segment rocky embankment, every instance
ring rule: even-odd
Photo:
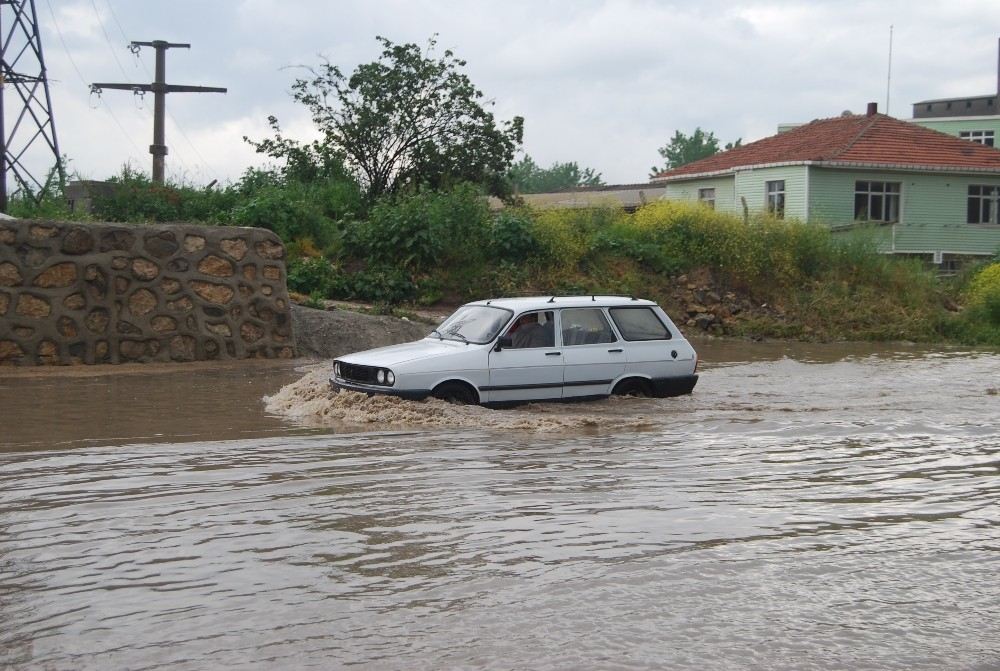
[[[756,301],[751,297],[732,290],[714,278],[710,272],[703,270],[679,276],[664,308],[676,323],[687,330],[695,329],[715,335],[726,335],[740,332],[740,324],[751,319],[758,319],[780,322],[786,319],[785,311],[779,306]]]
[[[291,308],[293,330],[296,335],[298,357],[327,359],[362,350],[421,339],[434,328],[427,324],[390,316],[370,315],[352,311],[336,309],[330,310],[315,309],[293,304]]]
[[[362,350],[421,339],[454,308],[444,307],[422,316],[422,320],[367,314],[358,311],[371,307],[361,304],[327,302],[327,309],[316,309],[292,303],[292,322],[300,357],[326,359]],[[727,288],[705,270],[678,277],[674,289],[663,306],[674,321],[688,333],[699,331],[714,335],[738,334],[740,322],[752,319],[785,320],[785,314],[779,307],[760,303]]]

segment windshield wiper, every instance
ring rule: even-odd
[[[461,340],[467,344],[468,344],[468,340],[464,335],[459,332],[456,331],[449,334],[457,337],[463,339]]]
[[[437,334],[439,338],[439,340],[443,340],[443,337],[441,333],[436,329],[434,329],[429,335],[433,336],[431,335]]]

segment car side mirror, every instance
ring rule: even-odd
[[[504,348],[511,348],[513,345],[513,338],[510,336],[501,336],[498,340],[495,347],[495,351],[500,352]]]

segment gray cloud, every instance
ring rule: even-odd
[[[167,70],[170,82],[229,87],[228,95],[182,94],[168,96],[168,174],[198,182],[234,178],[259,159],[240,137],[266,135],[266,115],[276,114],[290,133],[308,137],[311,125],[287,94],[298,65],[317,63],[322,55],[346,69],[377,56],[376,33],[398,42],[424,42],[436,32],[440,49],[449,48],[468,61],[469,76],[495,104],[500,119],[522,114],[526,120],[525,151],[542,164],[572,159],[600,171],[609,182],[643,181],[659,147],[678,129],[689,132],[699,125],[724,139],[754,140],[772,133],[779,122],[834,116],[845,109],[862,110],[868,101],[885,102],[888,28],[896,26],[891,114],[908,118],[911,103],[919,99],[988,92],[995,88],[1000,3],[990,0],[953,2],[945,13],[938,2],[793,1],[789,0],[673,2],[646,0],[587,0],[579,2],[381,0],[377,2],[301,0],[172,0],[43,0],[38,6],[61,146],[78,172],[91,179],[109,176],[127,161],[148,170],[152,100],[136,101],[128,92],[105,92],[103,100],[92,100],[85,84],[94,81],[148,81],[152,54],[144,51],[141,63],[125,49],[126,39],[190,42],[193,48],[169,52]]]

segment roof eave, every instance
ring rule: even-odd
[[[737,172],[741,171],[794,166],[806,166],[841,169],[864,169],[889,170],[907,172],[937,172],[953,174],[959,174],[963,173],[974,174],[995,173],[1000,175],[1000,166],[994,167],[956,166],[849,161],[836,161],[826,160],[810,161],[794,161],[754,164],[729,168],[723,170],[658,177],[650,181],[663,182],[670,182],[703,179],[733,175]]]
[[[959,166],[920,164],[881,163],[871,162],[845,161],[819,161],[811,164],[817,167],[844,169],[888,170],[904,172],[935,172],[953,174],[975,174],[994,173],[1000,176],[1000,166],[991,167]]]
[[[814,165],[815,161],[783,161],[778,162],[755,164],[736,166],[714,171],[708,171],[696,173],[689,173],[673,176],[659,176],[651,179],[651,182],[663,182],[676,181],[733,175],[739,171],[792,166],[803,166]]]

